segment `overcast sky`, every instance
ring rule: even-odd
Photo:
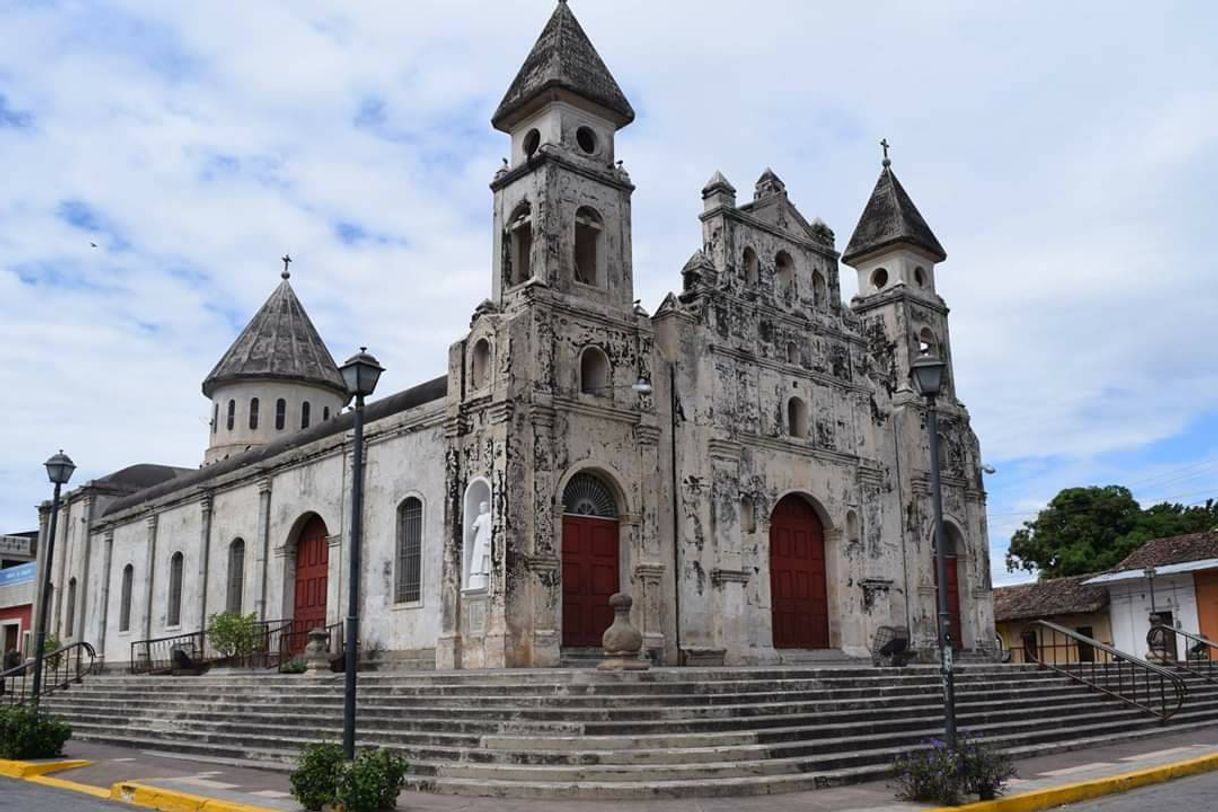
[[[1218,215],[1218,8],[1210,3],[1045,3],[572,0],[574,10],[639,114],[616,150],[633,177],[636,293],[653,312],[699,240],[700,187],[719,168],[746,196],[765,166],[773,166],[806,216],[826,219],[843,248],[880,170],[879,138],[892,142],[894,168],[949,254],[936,279],[949,306],[957,382],[995,475],[987,478],[995,581],[1010,581],[1000,564],[1010,533],[1064,485],[1122,483],[1143,500],[1202,501],[1218,487],[1218,296],[1213,239]],[[50,492],[40,462],[62,446],[80,465],[74,485],[138,461],[197,466],[206,444],[208,411],[199,383],[278,281],[281,254],[293,254],[293,285],[337,359],[366,343],[388,368],[380,389],[388,393],[444,372],[447,346],[465,330],[472,309],[490,293],[491,177],[509,148],[488,118],[553,8],[553,0],[412,0],[405,2],[0,2],[0,532],[33,528],[35,504]],[[843,267],[843,295],[857,290],[852,271]]]

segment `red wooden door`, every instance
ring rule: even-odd
[[[948,587],[947,598],[949,617],[949,631],[951,636],[952,648],[957,650],[961,649],[963,645],[961,612],[959,592],[959,582],[958,557],[950,551],[946,557],[946,568]],[[934,566],[936,589],[938,582],[937,562]],[[936,603],[935,610],[938,618],[938,604]]]
[[[613,621],[614,615],[608,599],[619,590],[619,526],[616,520],[569,515],[563,518],[562,537],[563,622],[563,645],[567,647],[600,647],[603,634]]]
[[[781,501],[773,512],[770,529],[770,567],[773,645],[777,648],[829,648],[828,608],[823,527],[812,507],[797,496],[788,496]]]
[[[328,532],[321,517],[313,516],[301,531],[296,554],[296,565],[292,649],[293,653],[299,653],[307,643],[307,632],[313,628],[326,626],[326,612],[328,577]]]

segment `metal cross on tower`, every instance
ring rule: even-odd
[[[289,266],[292,260],[289,254],[285,253],[285,255],[281,258],[284,264],[284,268],[281,273],[281,277],[286,280],[290,277]]]

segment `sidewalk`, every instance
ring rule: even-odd
[[[135,750],[90,742],[69,742],[64,758],[89,760],[93,764],[55,773],[55,778],[108,790],[114,784],[127,781],[272,810],[300,810],[290,795],[287,769],[281,771]],[[892,789],[882,781],[806,792],[758,797],[661,800],[644,802],[551,800],[547,801],[463,797],[402,792],[398,809],[422,812],[616,812],[626,809],[654,812],[832,812],[912,812],[926,807],[894,801]],[[1011,783],[1010,795],[1100,778],[1218,753],[1218,725],[1172,734],[1078,751],[1024,759],[1017,762],[1020,777]]]

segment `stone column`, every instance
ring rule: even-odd
[[[255,605],[258,620],[267,620],[266,610],[268,581],[268,566],[270,543],[270,512],[272,489],[272,481],[268,476],[258,481],[259,495],[258,538],[256,545],[256,581],[258,588]]]
[[[100,661],[104,664],[105,660],[111,575],[114,532],[113,528],[106,528],[103,537],[103,558],[100,591],[98,637],[95,648]]]
[[[147,546],[146,560],[147,564],[147,572],[145,593],[144,639],[151,639],[155,575],[157,567],[157,539],[158,517],[155,513],[146,518]]]
[[[77,617],[73,625],[75,638],[79,640],[87,640],[87,636],[85,624],[88,617],[87,606],[89,594],[92,548],[90,534],[93,514],[96,503],[93,496],[87,496],[82,503],[82,512],[79,544],[82,563],[82,568],[78,591],[76,611]]]
[[[204,494],[199,503],[201,514],[199,592],[199,621],[198,628],[202,630],[207,628],[208,608],[208,588],[210,557],[210,548],[213,504],[211,494]]]
[[[68,545],[72,501],[70,497],[64,499],[60,506],[61,514],[58,525],[59,537],[55,542],[55,567],[52,618],[52,623],[48,625],[48,636],[54,634],[62,637],[62,611],[67,582],[68,562],[72,552]]]

